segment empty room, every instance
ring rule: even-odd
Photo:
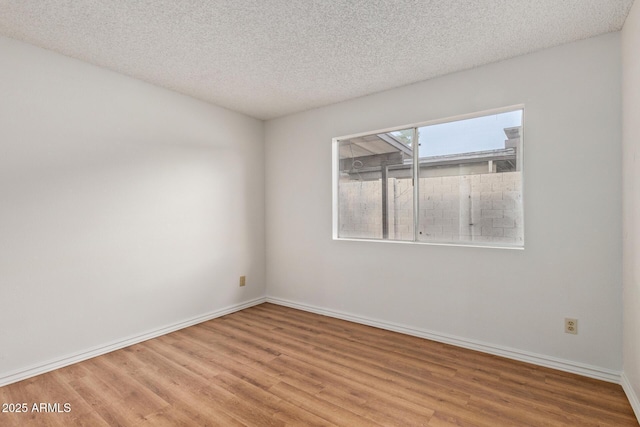
[[[474,1],[398,0],[38,1],[0,0],[0,426],[548,426],[638,426],[640,418],[640,165],[640,3],[633,0],[486,0]]]

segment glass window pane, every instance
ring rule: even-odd
[[[418,129],[419,153],[419,193],[418,240],[425,242],[495,243],[520,246],[524,245],[522,191],[522,109],[509,112],[422,127]]]
[[[338,214],[338,238],[359,238],[401,240],[414,240],[413,199],[413,128],[399,131],[356,137],[339,141]]]

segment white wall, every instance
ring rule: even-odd
[[[0,318],[0,379],[28,367],[169,325],[264,296],[264,158],[262,122],[163,89],[26,44],[0,37]],[[238,275],[247,274],[247,287],[238,288]]]
[[[270,297],[423,330],[583,364],[614,373],[622,368],[621,237],[621,148],[620,35],[615,33],[547,50],[471,70],[267,122],[265,145],[266,149],[267,289]],[[331,138],[335,137],[512,105],[525,103],[524,175],[525,251],[516,250],[341,241],[332,241]],[[579,318],[579,335],[564,334],[563,317]]]
[[[638,235],[640,229],[640,161],[639,157],[640,140],[640,2],[636,1],[629,14],[622,32],[622,68],[623,78],[622,82],[623,102],[623,299],[624,309],[623,332],[623,370],[629,385],[633,390],[635,400],[631,397],[637,415],[640,419],[640,350],[640,239]]]

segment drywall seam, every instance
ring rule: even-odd
[[[266,302],[310,312],[388,330],[452,345],[482,352],[536,365],[576,374],[604,381],[620,384],[620,372],[568,360],[515,349],[441,333],[410,327],[392,322],[388,322],[338,311],[326,309],[314,306],[271,297],[267,297]]]
[[[116,341],[71,354],[52,360],[15,371],[2,374],[0,374],[0,387],[51,371],[123,348],[191,326],[263,303],[267,300],[263,297],[262,297],[217,310],[157,329]]]
[[[640,424],[640,400],[624,371],[621,374],[621,379],[620,383],[624,391]]]

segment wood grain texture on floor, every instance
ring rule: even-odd
[[[637,421],[622,388],[617,385],[430,341],[271,304],[263,304],[1,388],[0,403],[14,406],[25,404],[26,412],[0,412],[0,426],[286,426],[638,426]]]

